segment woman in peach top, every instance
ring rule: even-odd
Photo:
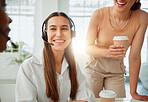
[[[114,0],[114,5],[115,6],[102,8],[95,11],[92,16],[90,22],[88,29],[86,41],[87,41],[87,44],[86,53],[90,56],[87,62],[87,64],[85,70],[85,74],[89,85],[96,97],[99,97],[99,93],[103,88],[106,89],[115,91],[117,93],[117,97],[126,97],[125,92],[125,80],[124,76],[125,72],[125,67],[123,61],[124,56],[116,56],[118,55],[126,53],[126,51],[122,44],[118,46],[113,44],[113,37],[116,36],[127,36],[129,39],[128,43],[128,47],[131,46],[129,57],[129,71],[130,87],[130,91],[131,95],[134,99],[148,101],[148,96],[144,95],[139,95],[137,92],[137,88],[138,78],[141,62],[141,50],[143,43],[144,38],[148,23],[148,13],[140,9],[141,4],[139,0]]]

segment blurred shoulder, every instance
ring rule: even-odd
[[[143,10],[139,10],[140,14],[140,18],[141,17],[148,19],[148,13],[147,12]]]
[[[33,56],[29,58],[24,61],[21,65],[23,66],[28,64],[31,63],[34,58]]]
[[[148,13],[147,12],[143,10],[139,10],[140,14],[140,22],[141,24],[148,25]]]
[[[25,71],[29,70],[27,71],[31,70],[29,71],[34,70],[36,69],[36,70],[40,69],[43,65],[43,56],[39,55],[33,55],[33,56],[27,59],[20,65],[20,69],[24,70]]]
[[[91,23],[92,21],[94,26],[96,23],[96,25],[100,24],[105,14],[106,16],[106,13],[109,13],[107,11],[109,7],[103,7],[105,8],[101,8],[94,11],[91,18]]]
[[[102,15],[102,13],[106,10],[110,8],[108,7],[102,7],[104,8],[100,8],[96,10],[93,12],[93,16],[94,16],[98,17]]]
[[[26,71],[26,70],[30,70],[30,69],[29,65],[30,67],[32,63],[32,61],[34,58],[35,57],[31,57],[27,59],[20,65],[20,69]]]

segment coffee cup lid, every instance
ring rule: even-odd
[[[126,36],[114,36],[113,40],[128,40],[128,37]]]
[[[102,90],[99,94],[100,97],[107,98],[115,98],[116,97],[116,93],[114,91],[108,90]]]

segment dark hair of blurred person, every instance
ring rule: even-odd
[[[5,7],[6,5],[5,0],[0,0],[0,52],[4,51],[6,48],[6,44],[8,40],[9,40],[7,36],[8,36],[10,30],[9,25],[12,21],[11,18],[8,17],[5,11]]]

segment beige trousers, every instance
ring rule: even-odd
[[[84,72],[84,74],[90,87],[98,99],[100,91],[104,89],[109,90],[115,91],[117,95],[117,98],[124,98],[126,97],[125,90],[125,80],[124,76],[125,72],[125,67],[123,63],[123,59],[106,58],[99,58],[89,57],[89,58],[86,65]]]

